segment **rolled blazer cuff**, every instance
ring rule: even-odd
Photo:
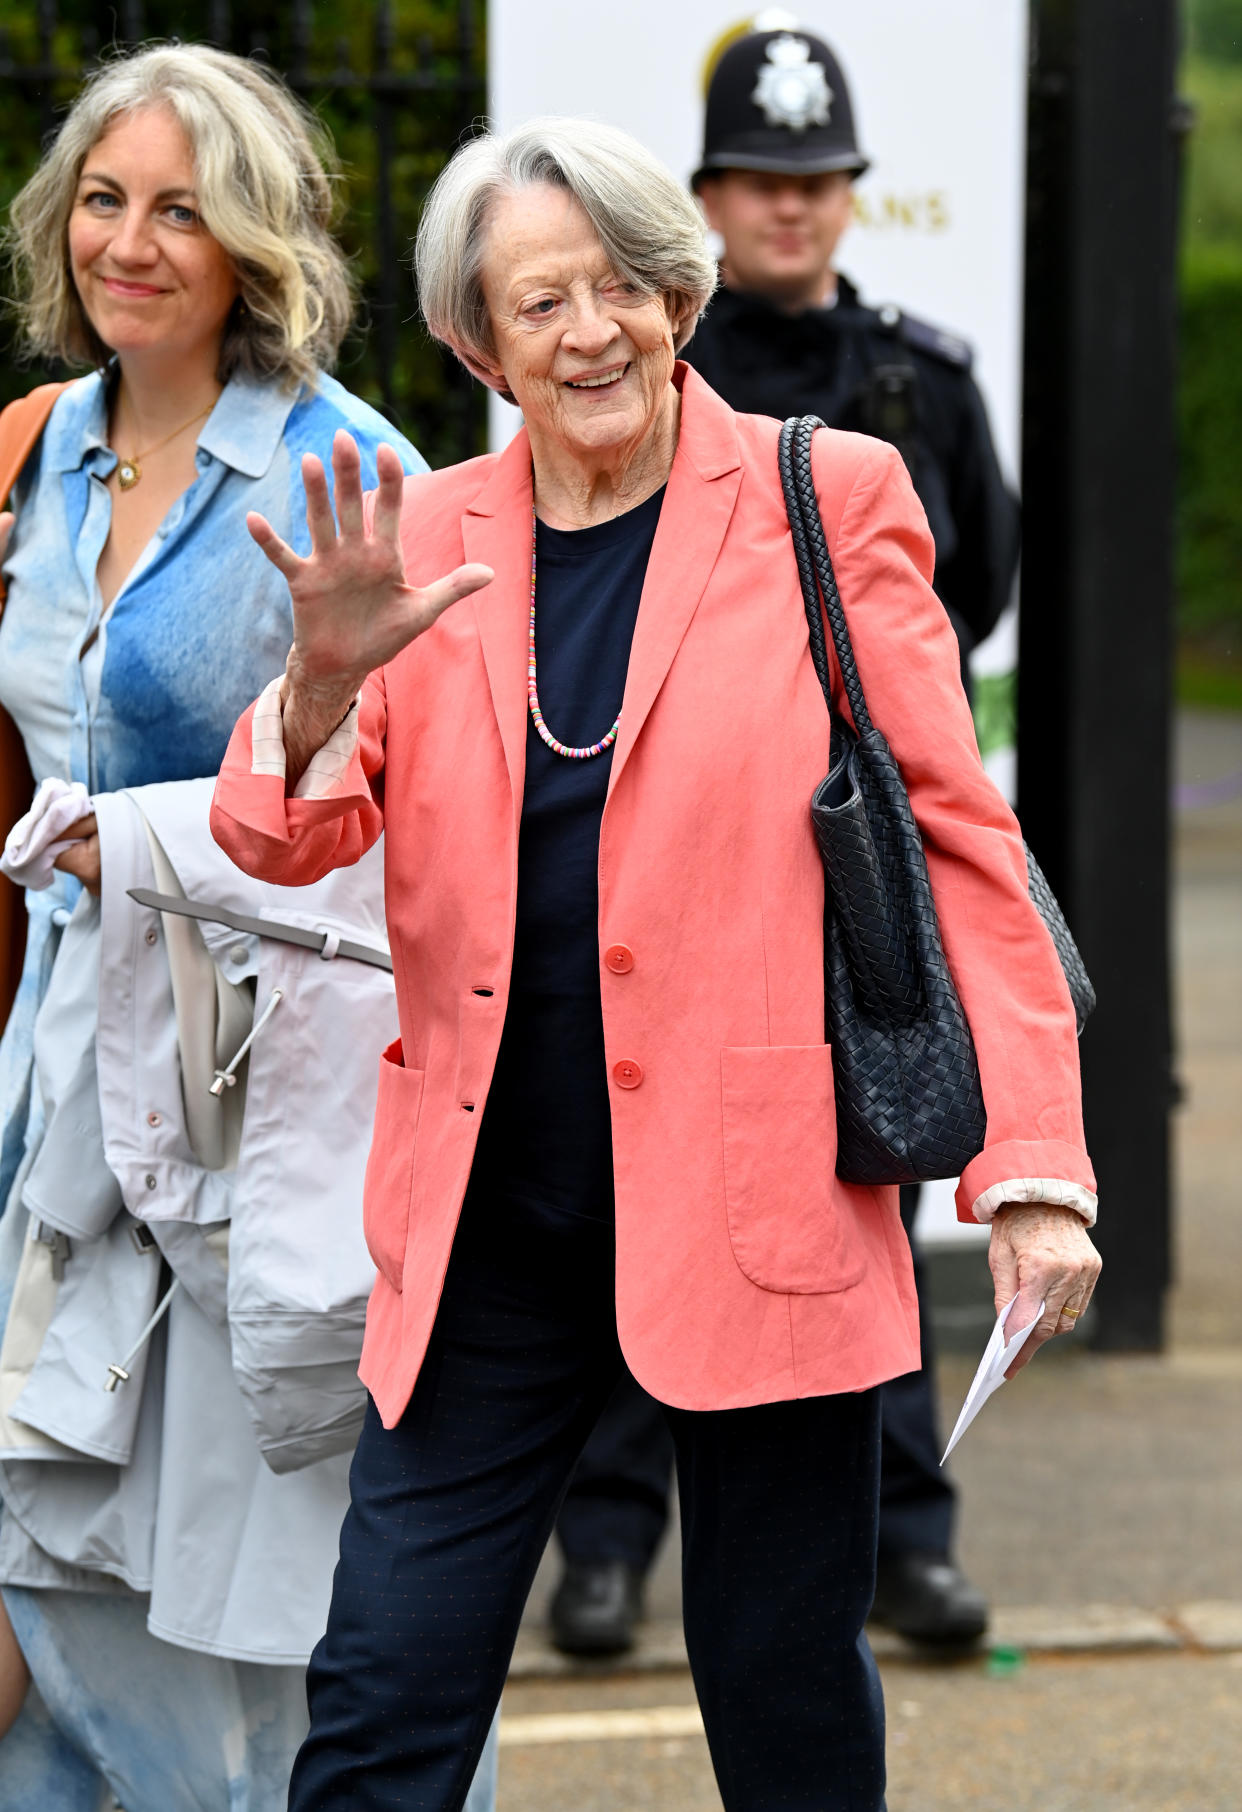
[[[988,1224],[1004,1203],[1045,1203],[1072,1208],[1089,1227],[1095,1223],[1097,1209],[1096,1180],[1085,1151],[1060,1141],[1006,1141],[986,1149],[968,1165],[960,1180],[955,1197],[958,1219],[969,1224]]]
[[[235,728],[216,783],[210,818],[213,837],[244,872],[281,885],[298,885],[322,878],[331,868],[356,862],[382,829],[382,812],[375,802],[363,763],[358,704],[314,759],[295,796],[287,798],[278,678],[243,715]],[[310,777],[322,757],[327,757],[328,768]]]
[[[359,700],[355,698],[342,721],[313,756],[290,796],[295,799],[320,799],[342,790],[358,746]],[[271,680],[255,703],[252,721],[252,774],[277,777],[284,783],[287,771],[286,750],[283,738],[284,675]]]

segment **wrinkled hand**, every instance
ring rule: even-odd
[[[304,559],[295,554],[260,514],[250,513],[246,522],[253,539],[287,581],[292,599],[294,640],[287,667],[289,699],[298,699],[303,708],[338,720],[369,673],[392,658],[431,626],[449,606],[491,582],[494,573],[484,565],[465,565],[422,589],[407,584],[399,539],[405,471],[395,450],[383,445],[377,451],[378,490],[370,533],[365,530],[360,456],[351,435],[339,429],[333,442],[335,520],[324,466],[314,455],[304,455],[302,466],[312,553]]]
[[[89,893],[98,898],[101,890],[101,851],[96,817],[92,814],[78,820],[67,829],[64,836],[75,840],[70,848],[61,852],[54,860],[53,866],[72,875],[79,880]]]
[[[1031,1322],[1044,1302],[1044,1314],[1005,1376],[1012,1377],[1033,1357],[1038,1347],[1057,1334],[1072,1332],[1078,1316],[1065,1317],[1064,1310],[1083,1312],[1090,1301],[1102,1263],[1080,1216],[1070,1209],[1045,1204],[1011,1205],[1001,1207],[992,1224],[989,1254],[997,1314],[1012,1297],[1018,1296],[1007,1322],[1014,1331]]]

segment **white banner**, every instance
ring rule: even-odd
[[[860,146],[873,165],[856,186],[855,222],[840,249],[837,261],[872,305],[893,302],[970,340],[1003,467],[1015,480],[1019,460],[1028,0],[870,0],[867,6],[818,5],[798,20],[832,44],[850,83]],[[704,64],[720,37],[749,16],[712,0],[626,0],[612,7],[584,7],[579,0],[491,0],[489,15],[490,118],[503,130],[541,113],[593,116],[622,126],[646,143],[683,180],[696,168],[701,146]],[[985,708],[1002,697],[1017,654],[1013,611],[973,659]],[[925,1189],[920,1228],[935,1239],[980,1237],[954,1221],[949,1185]],[[517,426],[517,411],[494,398],[492,444],[503,445]],[[1012,750],[1002,746],[989,751],[989,767],[1012,796]]]
[[[803,20],[838,52],[851,88],[861,147],[874,163],[856,188],[857,222],[841,246],[840,263],[872,303],[892,301],[966,337],[975,347],[977,375],[986,396],[1001,457],[1011,477],[1018,471],[1027,11],[1026,0],[871,0],[867,7],[822,6]],[[489,10],[490,114],[502,130],[540,113],[587,115],[615,123],[634,133],[683,179],[696,167],[701,143],[703,64],[713,44],[746,16],[708,0],[626,0],[616,7],[584,8],[578,0],[493,0]]]

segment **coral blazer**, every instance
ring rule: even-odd
[[[612,1116],[616,1211],[616,1314],[621,1346],[638,1381],[667,1404],[708,1410],[868,1387],[919,1365],[916,1299],[895,1189],[849,1185],[836,1177],[832,1050],[823,1042],[822,879],[808,802],[828,763],[829,720],[813,667],[777,467],[777,423],[736,414],[681,364],[682,426],[638,613],[599,844],[599,970]],[[468,560],[493,566],[495,583],[454,608],[364,685],[356,752],[324,798],[287,798],[279,775],[252,771],[251,709],[236,727],[216,788],[214,835],[246,872],[285,885],[312,881],[357,857],[385,831],[386,899],[402,1038],[384,1053],[364,1205],[367,1238],[377,1270],[360,1373],[390,1427],[408,1402],[432,1327],[501,1038],[510,982],[527,723],[526,674],[532,482],[530,446],[523,430],[503,453],[406,480],[403,545],[409,581],[420,585]],[[931,587],[932,541],[900,457],[883,442],[830,430],[815,437],[816,484],[871,711],[899,759],[923,836],[949,960],[974,1032],[988,1118],[987,1144],[961,1182],[959,1213],[999,1181],[1036,1175],[1095,1187],[1083,1146],[1074,1015],[1052,942],[1028,898],[1023,848],[1014,816],[980,765],[951,626]]]

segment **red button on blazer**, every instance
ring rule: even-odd
[[[606,966],[613,972],[619,974],[627,973],[633,969],[634,959],[632,951],[626,945],[618,944],[610,947],[606,950],[604,960]]]
[[[659,1400],[693,1411],[863,1390],[919,1366],[917,1306],[896,1194],[836,1177],[832,1052],[823,1040],[823,868],[807,823],[808,801],[825,774],[829,723],[813,665],[779,482],[775,420],[732,413],[696,374],[678,365],[682,424],[635,630],[599,856],[600,925],[636,938],[634,976],[600,990],[606,1050],[643,1049],[652,1065],[651,1087],[633,1059],[607,1065],[608,1090],[628,1093],[611,1126],[616,1202],[616,1322],[633,1375]],[[368,1239],[386,1256],[369,1304],[361,1374],[390,1430],[404,1413],[432,1331],[482,1116],[461,1109],[494,1075],[511,972],[526,739],[532,455],[522,429],[504,452],[406,480],[401,521],[406,576],[419,587],[469,561],[492,568],[493,585],[450,610],[363,684],[356,751],[325,798],[287,798],[283,777],[254,770],[251,711],[234,734],[214,799],[212,830],[243,870],[285,887],[311,882],[385,838],[386,896],[404,1060],[381,1096],[363,1209]],[[814,482],[871,709],[906,777],[958,991],[972,1030],[987,1112],[987,1144],[959,1186],[959,1214],[996,1183],[1035,1175],[1095,1187],[1082,1141],[1074,1015],[1055,951],[1030,901],[1019,827],[980,765],[952,630],[931,585],[933,545],[900,454],[880,440],[828,430],[815,434]],[[723,739],[704,735],[704,698],[719,721],[747,728]],[[463,1007],[482,983],[495,989],[496,1011]],[[613,976],[600,942],[597,974]]]

